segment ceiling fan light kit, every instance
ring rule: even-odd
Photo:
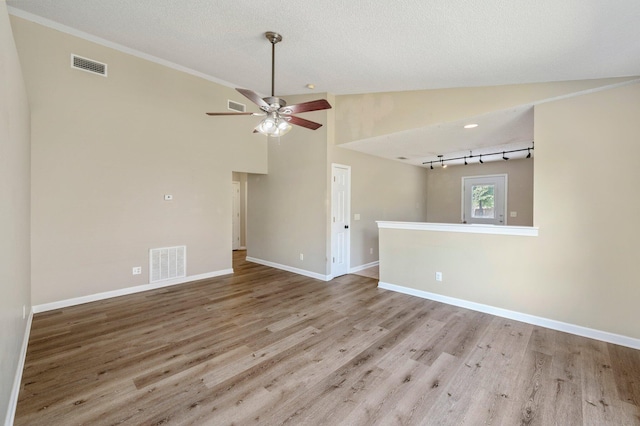
[[[283,118],[278,116],[277,112],[270,112],[257,127],[256,130],[261,133],[270,136],[277,137],[282,136],[290,131],[293,126]]]
[[[266,116],[253,131],[258,132],[268,136],[277,137],[283,136],[291,130],[293,124],[313,130],[320,128],[322,124],[298,117],[292,114],[329,109],[332,107],[325,99],[321,99],[288,106],[285,100],[274,96],[275,76],[275,45],[282,40],[282,35],[270,31],[265,33],[265,36],[272,45],[272,61],[271,96],[262,98],[256,93],[250,90],[238,88],[236,90],[257,105],[264,112],[260,113],[205,113],[210,116],[247,115]]]

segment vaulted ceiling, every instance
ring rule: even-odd
[[[498,85],[633,76],[640,75],[640,0],[540,0],[536,1],[462,0],[408,0],[404,1],[356,0],[300,0],[283,2],[219,0],[7,0],[11,13],[77,32],[179,66],[226,85],[251,89],[266,95],[270,92],[271,45],[264,37],[264,31],[277,31],[285,37],[276,50],[276,95],[327,92],[338,95],[347,94]],[[495,133],[504,130],[503,144],[511,137],[522,143],[522,132],[513,125],[532,127],[525,108],[495,115],[492,140],[500,140]],[[419,131],[407,135],[405,147],[416,150]],[[370,141],[368,150],[372,154],[381,141]],[[443,139],[451,136],[445,126],[438,131]],[[480,142],[471,142],[458,152],[477,147]],[[452,140],[452,146],[462,145]]]
[[[277,31],[285,37],[277,47],[276,88],[279,95],[305,93],[307,83],[315,84],[315,91],[342,94],[510,84],[630,76],[640,74],[640,3],[636,0],[539,0],[535,1],[463,0],[349,0],[244,1],[230,0],[7,0],[9,6],[144,53],[175,63],[236,86],[266,93],[270,90],[270,45],[263,35],[264,31]]]

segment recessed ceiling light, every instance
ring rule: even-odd
[[[315,85],[313,84],[308,84],[305,86],[309,89],[314,89],[315,87]]]
[[[466,129],[469,129],[478,127],[478,124],[476,123],[469,123],[471,124],[464,125],[465,130]]]

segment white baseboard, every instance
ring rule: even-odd
[[[392,284],[379,281],[378,287],[384,289],[406,294],[464,308],[543,327],[576,335],[636,349],[640,349],[640,339],[638,339],[603,331],[563,322],[504,309],[482,304],[424,291]]]
[[[324,275],[317,273],[297,268],[268,261],[247,256],[246,259],[247,261],[283,270],[316,279],[324,281],[330,281],[334,276],[328,275]]]
[[[184,277],[154,283],[131,287],[69,299],[48,303],[33,306],[33,313],[38,313],[101,300],[131,294],[142,292],[185,283],[224,275],[233,274],[233,269],[227,269],[223,270],[217,271],[202,274]]]
[[[8,406],[5,421],[5,426],[10,426],[14,424],[15,415],[21,383],[22,374],[24,369],[32,321],[34,312],[32,308],[27,319],[23,340],[15,375]]]
[[[350,268],[349,271],[349,273],[353,273],[361,271],[369,268],[374,267],[379,265],[379,261],[373,261],[373,262]]]

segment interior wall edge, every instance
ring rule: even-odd
[[[543,327],[605,342],[640,350],[640,339],[600,330],[590,328],[578,325],[501,308],[479,303],[402,286],[380,281],[377,287],[387,290],[401,293],[480,312],[529,324]]]
[[[256,263],[262,265],[271,267],[294,273],[308,277],[317,279],[323,281],[329,281],[334,278],[332,275],[325,275],[310,271],[298,268],[261,259],[253,257],[247,256],[245,261]]]
[[[27,318],[23,340],[13,383],[10,396],[9,403],[5,420],[5,425],[9,426],[13,425],[16,411],[21,384],[21,380],[23,373],[26,357],[32,322],[34,312],[32,307]]]
[[[376,261],[349,268],[349,273],[353,273],[361,271],[372,267],[379,266],[379,261],[380,260]]]
[[[200,280],[226,275],[233,274],[233,269],[222,270],[201,274],[178,278],[155,283],[136,286],[84,296],[41,304],[34,305],[32,309],[34,314],[68,307],[117,297],[132,294],[153,290],[165,287],[188,283]]]

